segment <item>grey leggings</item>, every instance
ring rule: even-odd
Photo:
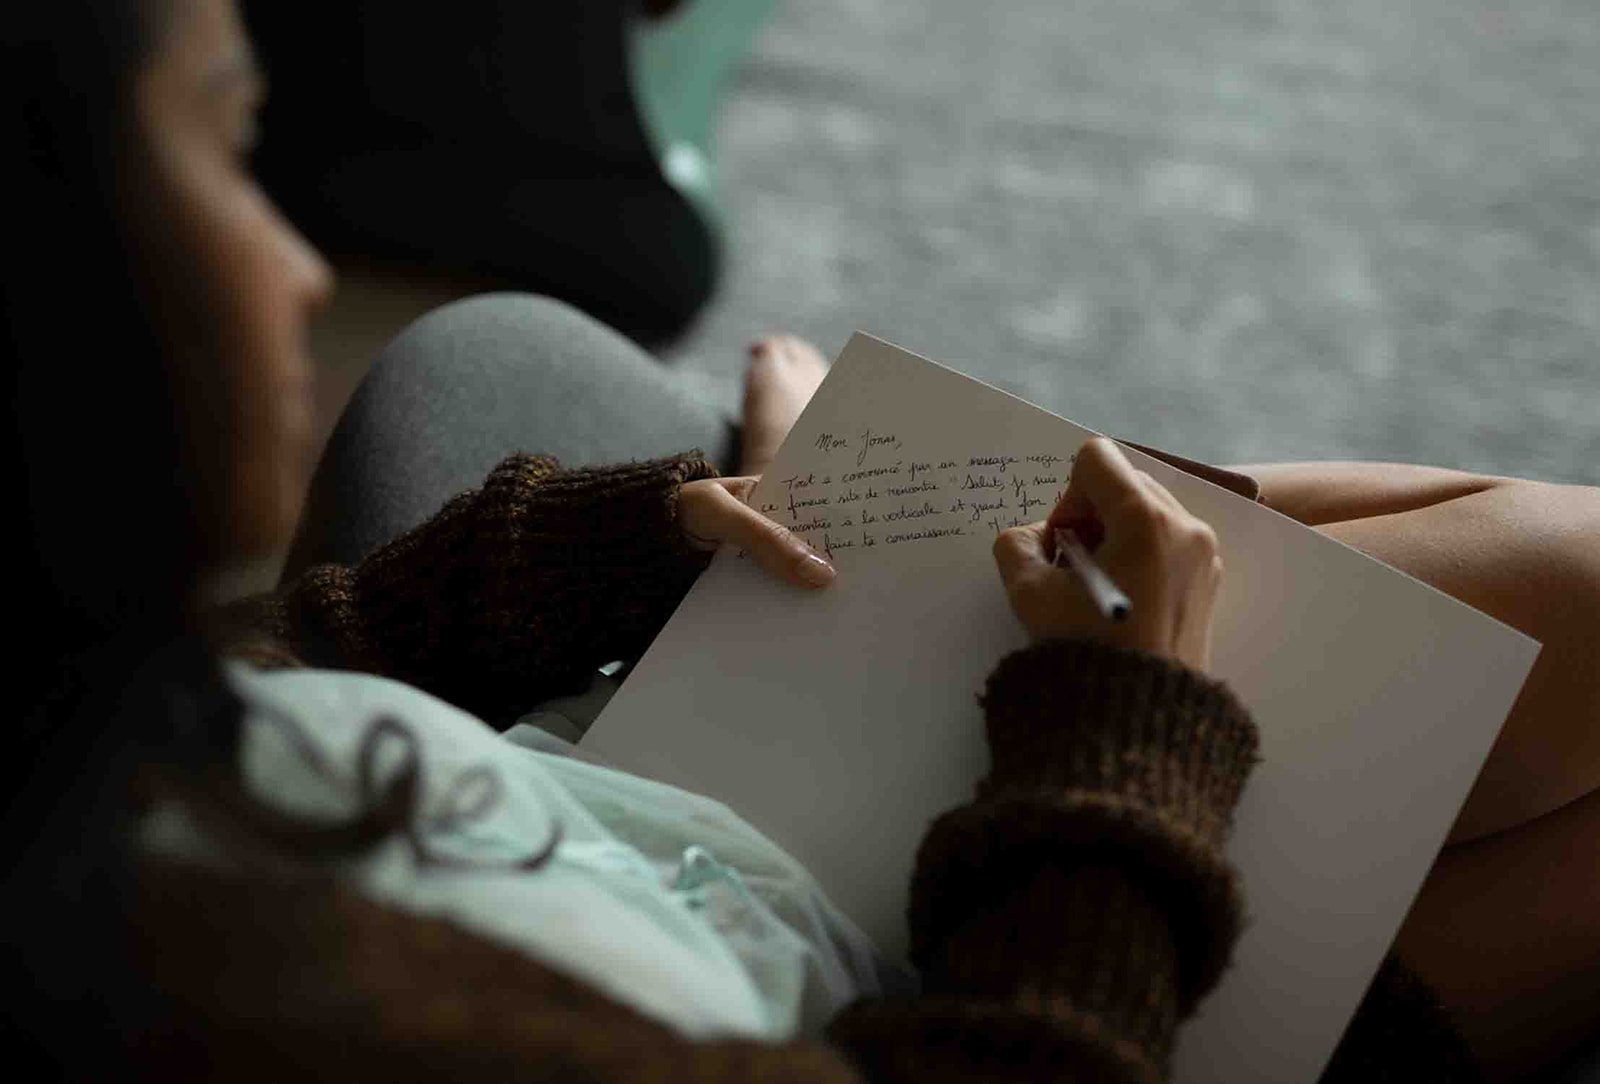
[[[720,409],[692,395],[671,372],[617,333],[561,302],[525,294],[491,294],[455,302],[416,320],[381,352],[341,417],[313,479],[302,524],[284,570],[286,581],[319,562],[353,563],[378,546],[425,520],[453,495],[480,484],[501,458],[518,451],[553,455],[569,466],[646,459],[699,447],[726,472],[736,456],[737,429]]]

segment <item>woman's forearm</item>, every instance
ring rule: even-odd
[[[277,595],[236,605],[232,616],[286,642],[304,661],[395,677],[499,724],[543,699],[580,690],[600,663],[641,654],[711,556],[688,545],[676,520],[677,496],[684,482],[715,474],[700,456],[690,455],[610,467],[566,470],[550,459],[513,455],[496,468],[482,488],[461,494],[425,522],[352,566],[315,566]]]
[[[1243,907],[1237,876],[1223,850],[1232,813],[1257,753],[1256,725],[1226,686],[1159,657],[1084,640],[1045,640],[1005,658],[990,677],[983,699],[992,764],[973,801],[935,819],[919,850],[907,909],[911,959],[922,979],[922,998],[859,1001],[831,1024],[829,1034],[873,1080],[1037,1079],[1048,1065],[1052,1078],[1085,1081],[1166,1080],[1175,1030],[1219,979],[1241,928]]]

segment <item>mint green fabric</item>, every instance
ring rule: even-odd
[[[375,719],[394,719],[412,736],[423,774],[415,828],[431,855],[474,862],[470,867],[419,861],[408,841],[397,837],[339,872],[371,897],[416,914],[442,917],[520,950],[691,1036],[735,1035],[777,1040],[815,1031],[849,1000],[904,986],[907,977],[882,963],[863,934],[831,906],[798,863],[719,803],[569,756],[527,748],[528,727],[503,737],[475,718],[408,685],[368,675],[314,670],[265,673],[231,664],[228,677],[249,705],[243,752],[247,782],[259,796],[297,814],[346,818],[359,806],[358,761],[365,741],[379,782],[395,773],[408,750],[401,736],[370,737]],[[179,808],[165,808],[146,825],[150,846],[220,864],[246,864],[253,856],[216,850]],[[559,824],[560,841],[550,862],[536,871],[518,870],[514,865],[541,850]]]
[[[634,19],[629,26],[630,73],[641,118],[666,179],[695,204],[714,225],[721,220],[715,205],[711,161],[715,114],[726,87],[746,53],[751,40],[776,7],[776,0],[693,0],[664,20]]]

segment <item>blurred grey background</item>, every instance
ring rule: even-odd
[[[997,0],[782,0],[738,69],[716,125],[714,164],[731,246],[721,294],[666,358],[690,382],[734,411],[748,342],[765,331],[796,331],[833,356],[858,326],[954,366],[1094,428],[1214,462],[1323,458],[1405,460],[1557,481],[1600,482],[1600,4],[1591,0]],[[471,286],[394,279],[345,269],[345,289],[313,345],[349,381],[407,318]],[[330,411],[343,404],[338,376],[330,381]]]
[[[1405,460],[1561,481],[1600,482],[1600,5],[1590,0],[1001,0],[787,0],[756,41],[721,115],[715,158],[733,245],[723,292],[671,358],[733,406],[746,342],[763,330],[795,330],[833,356],[857,326],[945,362],[1092,427],[1213,461],[1322,458]]]

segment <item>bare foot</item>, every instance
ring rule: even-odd
[[[789,334],[763,337],[751,345],[744,394],[741,474],[748,476],[763,474],[811,397],[826,375],[828,368],[827,360],[808,342]]]

